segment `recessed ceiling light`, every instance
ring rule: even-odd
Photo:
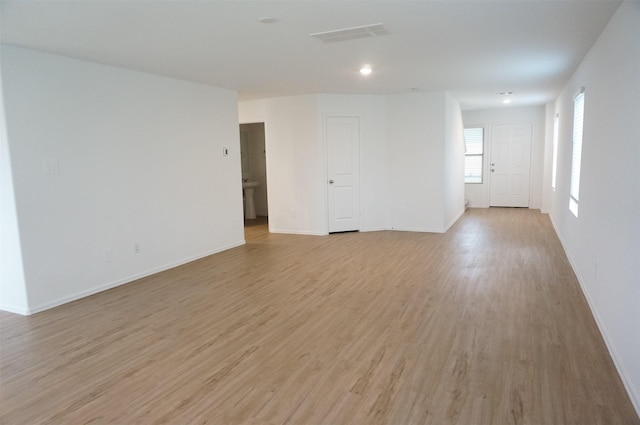
[[[265,24],[269,24],[274,23],[278,21],[278,19],[273,17],[261,17],[257,20],[261,23]]]
[[[506,99],[503,99],[502,103],[504,104],[508,104],[512,102],[513,101],[509,98],[504,98]]]
[[[366,76],[372,73],[372,69],[370,65],[365,65],[360,69],[360,73],[365,76]]]

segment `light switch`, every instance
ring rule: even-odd
[[[224,147],[223,150],[223,156],[227,157],[229,153],[228,148]]]
[[[45,173],[48,175],[55,175],[60,173],[60,169],[59,162],[57,159],[45,159],[44,162]]]

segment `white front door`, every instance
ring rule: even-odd
[[[328,219],[328,233],[350,231],[360,230],[360,200],[359,185],[360,181],[359,158],[359,117],[330,116],[325,118],[325,134],[327,150]]]
[[[532,132],[530,123],[522,125],[498,125],[492,126],[491,134],[490,191],[490,206],[511,207],[529,207],[529,201],[530,161]]]

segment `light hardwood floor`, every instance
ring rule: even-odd
[[[446,234],[383,232],[337,234],[325,237],[268,234],[263,226],[248,226],[246,245],[29,317],[1,313],[0,424],[219,424],[224,425],[327,424],[462,424],[640,424],[547,216],[535,211],[519,209],[469,210]]]

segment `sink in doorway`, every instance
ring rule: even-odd
[[[261,184],[257,181],[243,181],[242,186],[244,191],[245,211],[245,219],[255,219],[256,215],[254,197],[254,189]]]

